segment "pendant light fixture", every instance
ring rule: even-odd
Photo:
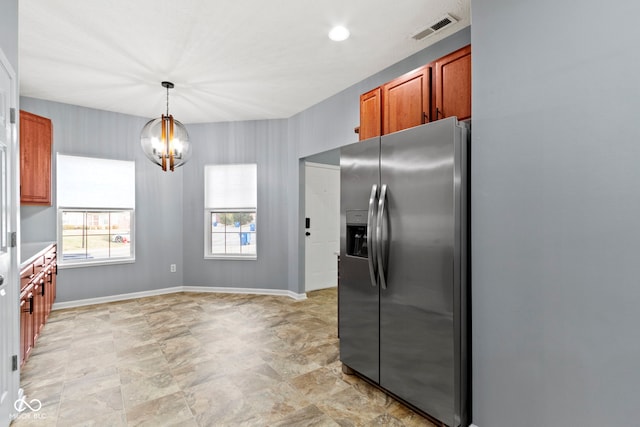
[[[191,156],[191,147],[188,134],[183,124],[173,118],[169,113],[169,89],[174,88],[174,84],[164,80],[161,84],[167,91],[166,114],[158,118],[150,120],[143,128],[141,132],[141,146],[147,158],[153,162],[161,166],[163,171],[171,170],[171,171],[187,162]]]

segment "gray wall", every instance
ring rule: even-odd
[[[473,83],[472,200],[473,284],[473,422],[480,427],[545,426],[606,426],[638,424],[637,402],[640,395],[640,285],[640,129],[635,113],[640,111],[640,57],[638,53],[640,3],[628,1],[609,2],[557,0],[526,1],[488,0],[472,4]]]
[[[205,286],[272,289],[287,289],[287,243],[290,230],[294,225],[287,217],[288,196],[287,183],[289,174],[286,120],[267,120],[239,122],[189,125],[188,129],[193,146],[193,157],[184,168],[184,225],[182,230],[184,234],[184,284],[192,286]],[[257,163],[258,170],[257,243],[257,260],[204,260],[204,164]]]
[[[17,76],[18,74],[18,0],[2,0],[0,4],[0,47],[11,64]]]
[[[147,119],[81,107],[23,97],[20,101],[22,109],[51,119],[53,123],[53,143],[54,161],[52,170],[53,186],[55,190],[55,153],[136,161],[136,263],[129,264],[59,269],[57,302],[61,302],[151,290],[182,285],[183,172],[180,167],[173,173],[165,173],[158,167],[147,160],[139,146],[139,134]],[[55,191],[53,191],[53,207],[21,206],[22,242],[56,241],[56,224]],[[169,273],[170,263],[177,263],[178,273]]]
[[[340,149],[336,147],[336,149],[325,151],[321,153],[315,154],[304,158],[304,162],[309,162],[323,164],[338,166],[340,165]]]

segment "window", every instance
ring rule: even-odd
[[[205,165],[205,228],[206,232],[204,258],[239,259],[256,259],[257,255],[257,164],[231,164],[227,165]]]
[[[61,155],[57,154],[57,197],[59,265],[64,266],[81,266],[110,263],[131,262],[135,260],[134,241],[135,183],[135,162]]]

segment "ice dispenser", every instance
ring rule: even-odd
[[[346,210],[346,254],[352,256],[366,258],[368,257],[367,238],[367,210]]]

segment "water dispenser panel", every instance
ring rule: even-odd
[[[367,228],[366,223],[367,215],[367,211],[361,210],[350,210],[346,212],[346,218],[347,222],[346,227],[346,254],[352,256],[364,258],[368,258],[367,235]]]

